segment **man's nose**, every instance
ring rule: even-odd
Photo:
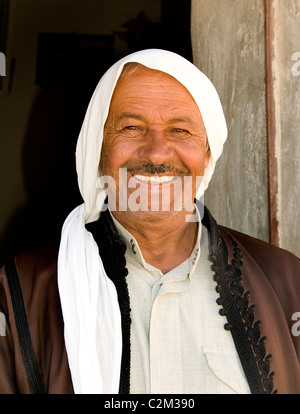
[[[151,161],[156,164],[161,164],[165,161],[171,158],[174,152],[173,144],[167,138],[163,132],[157,131],[148,131],[146,139],[142,146],[140,147],[138,155]]]

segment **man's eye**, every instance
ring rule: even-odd
[[[120,132],[128,135],[131,136],[131,135],[135,135],[141,132],[139,127],[135,125],[128,125],[121,128]]]
[[[174,127],[173,132],[178,133],[185,134],[189,134],[189,131],[184,129],[179,128],[175,128]]]
[[[128,125],[130,126],[127,126],[123,129],[128,130],[138,130],[138,127],[133,125]]]

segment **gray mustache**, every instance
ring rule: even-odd
[[[189,171],[188,169],[180,169],[173,166],[165,162],[161,164],[145,163],[134,166],[127,169],[130,173],[134,174],[138,173],[141,174],[145,173],[146,174],[159,174],[172,173],[172,175],[186,175],[190,172]]]

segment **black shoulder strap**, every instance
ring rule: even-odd
[[[15,316],[16,325],[19,337],[23,359],[29,382],[32,390],[34,394],[45,394],[46,392],[40,376],[30,335],[23,298],[22,292],[14,259],[12,259],[5,267]]]

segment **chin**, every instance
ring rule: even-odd
[[[152,222],[154,223],[167,221],[172,219],[180,213],[179,211],[153,211],[155,212],[147,211],[143,211],[139,210],[137,211],[130,211],[130,215],[131,214],[136,218],[137,218],[146,222]]]

